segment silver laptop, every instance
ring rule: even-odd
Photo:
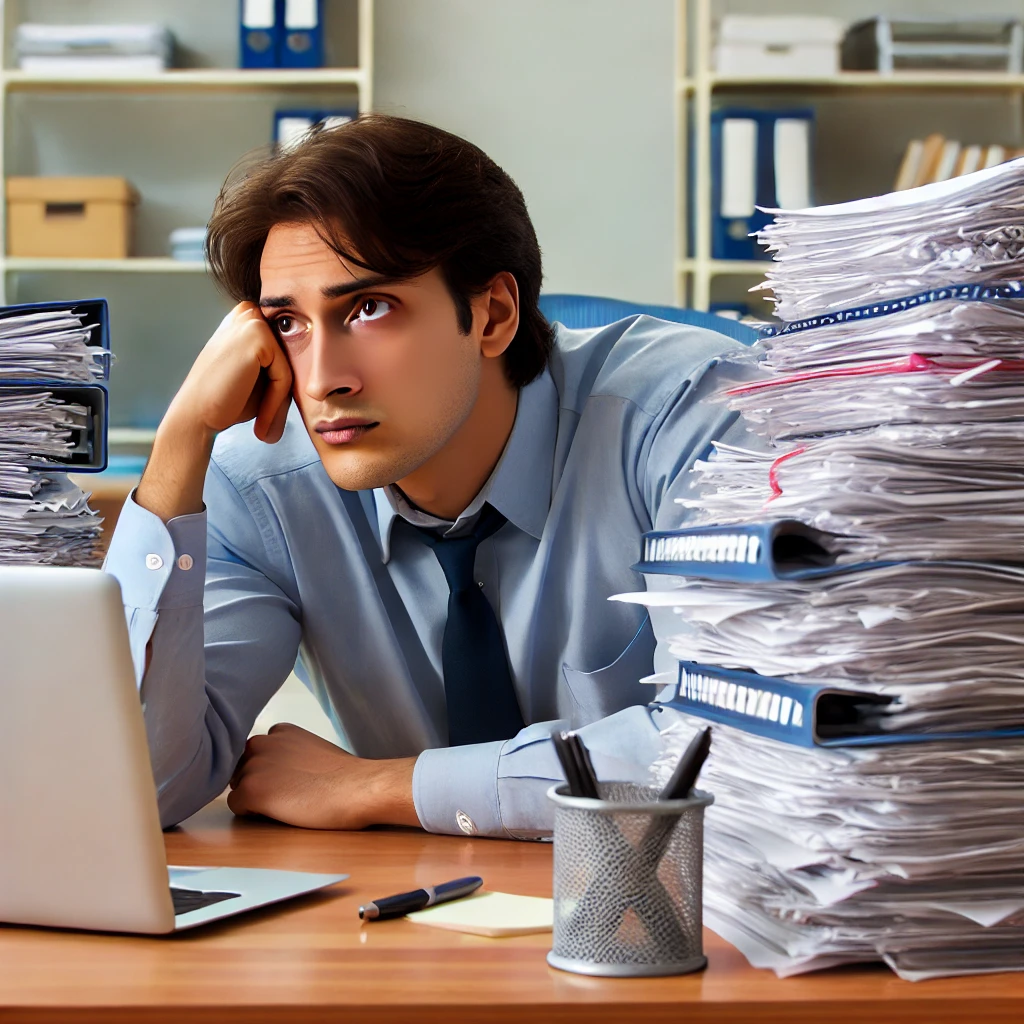
[[[156,795],[119,587],[114,578],[96,569],[40,567],[0,567],[0,922],[151,934],[171,933],[328,886],[349,876],[223,867],[198,869],[168,867],[158,816]]]

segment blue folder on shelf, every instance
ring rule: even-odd
[[[239,37],[239,66],[244,69],[275,68],[278,64],[278,55],[281,13],[279,9],[281,0],[240,0]]]
[[[278,66],[288,68],[318,68],[323,66],[323,36],[322,25],[323,19],[322,0],[283,0],[282,21],[278,49]]]
[[[676,693],[670,700],[657,703],[654,707],[671,707],[716,723],[735,727],[753,734],[803,747],[835,747],[870,746],[955,740],[978,741],[1024,737],[1024,727],[998,730],[946,732],[892,732],[881,728],[879,708],[892,702],[889,697],[818,683],[799,683],[746,671],[721,668],[680,661]]]
[[[757,208],[802,208],[812,205],[811,157],[814,110],[808,108],[777,110],[750,108],[721,108],[711,114],[712,198],[712,256],[717,259],[740,260],[769,259],[769,254],[758,246],[752,235],[765,226],[773,217]]]

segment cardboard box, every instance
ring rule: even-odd
[[[845,26],[839,19],[820,16],[764,15],[726,15],[718,25],[718,38],[713,57],[714,70],[720,74],[792,77],[831,76],[839,72],[839,45]]]
[[[9,177],[6,183],[7,211],[7,254],[16,257],[100,258],[127,258],[131,252],[134,207],[140,198],[126,179],[113,177]]]

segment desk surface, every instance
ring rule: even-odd
[[[1024,1020],[1024,974],[902,983],[885,968],[848,968],[783,980],[750,968],[736,950],[707,932],[708,970],[685,977],[641,980],[595,979],[555,971],[544,963],[550,935],[490,939],[427,928],[402,919],[361,926],[356,907],[371,898],[462,875],[480,874],[491,889],[531,895],[551,895],[551,850],[549,845],[433,836],[410,830],[333,833],[304,831],[262,822],[238,821],[218,801],[165,837],[172,864],[257,866],[352,874],[349,881],[323,893],[170,938],[140,938],[0,927],[0,1022],[87,1021],[91,1024],[148,1021],[213,1024],[364,1019],[372,1024],[485,1021],[489,1024],[580,1021],[765,1022],[779,1021],[836,1024],[853,1020],[943,1022]]]

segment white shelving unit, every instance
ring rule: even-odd
[[[721,281],[735,298],[763,277],[764,262],[716,260],[712,256],[711,112],[723,102],[769,107],[775,104],[810,106],[826,111],[833,122],[854,111],[857,128],[846,133],[846,154],[837,151],[844,141],[837,129],[826,134],[819,117],[817,155],[831,156],[831,168],[815,167],[818,202],[835,202],[889,190],[906,140],[944,129],[949,121],[972,142],[1005,142],[1019,147],[1024,126],[1024,75],[995,73],[907,73],[843,72],[830,76],[794,77],[722,75],[711,70],[715,22],[724,13],[795,13],[833,15],[851,21],[878,13],[877,0],[862,3],[857,0],[790,0],[677,0],[676,81],[677,190],[676,297],[678,304],[707,310]],[[964,13],[956,0],[909,0],[902,4],[902,14],[949,16]],[[1007,1],[987,13],[1009,13],[1024,18],[1024,4]],[[864,151],[867,133],[877,133],[877,155],[871,157]],[[883,5],[889,13],[899,14],[900,0]],[[878,116],[883,103],[900,116]],[[1001,137],[970,137],[972,129]],[[836,173],[839,163],[844,161],[849,173]]]
[[[147,446],[171,396],[227,306],[200,262],[180,262],[166,256],[170,228],[205,223],[225,175],[239,158],[269,142],[274,109],[372,109],[374,0],[324,0],[326,61],[340,66],[305,70],[249,70],[237,68],[238,0],[89,0],[6,0],[0,24],[0,178],[25,174],[126,176],[142,193],[136,223],[136,256],[121,260],[20,258],[0,254],[0,302],[74,299],[103,295],[110,301],[115,362],[111,380],[111,448],[137,450]],[[178,40],[182,67],[152,75],[59,76],[17,71],[12,38],[17,24],[30,21],[58,23],[148,21],[167,23]],[[6,202],[0,202],[0,237],[6,238]]]

